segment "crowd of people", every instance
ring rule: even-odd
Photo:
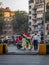
[[[38,50],[38,44],[42,43],[41,42],[41,36],[40,35],[35,33],[33,36],[29,36],[29,39],[28,36],[25,40],[25,38],[23,38],[23,42],[22,45],[23,43],[23,48],[24,48],[27,49],[25,48],[32,49],[34,46],[34,50]]]
[[[19,41],[23,41],[21,42],[21,47],[24,49],[29,48],[27,49],[32,49],[34,46],[34,50],[38,50],[38,45],[41,41],[41,36],[35,33],[32,37],[30,34],[23,33],[25,34],[22,34],[17,38],[12,37],[11,41],[10,39],[6,39],[6,37],[4,40],[0,39],[0,43],[2,43],[6,44],[11,43],[16,45],[20,43],[19,42]],[[19,45],[19,46],[20,46],[20,45]]]

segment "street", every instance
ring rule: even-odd
[[[47,55],[43,56],[45,55],[41,56],[43,55],[0,55],[0,65],[49,65],[49,57],[48,59],[49,55],[45,56]]]
[[[8,53],[13,54],[13,53],[16,54],[20,54],[18,55],[23,54],[21,55],[26,54],[37,54],[38,53],[38,49],[36,52],[33,47],[32,50],[27,49],[25,50],[21,49],[17,49],[17,47],[12,44],[8,46]]]
[[[0,65],[49,65],[49,0],[0,0]]]

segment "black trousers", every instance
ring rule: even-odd
[[[38,40],[35,40],[33,41],[34,49],[35,50],[39,49],[38,48]]]

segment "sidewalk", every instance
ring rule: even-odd
[[[8,48],[8,54],[14,55],[12,54],[19,55],[34,55],[38,54],[38,51],[34,51],[33,47],[32,50],[27,49],[25,50],[21,49],[17,49],[17,47],[13,45],[10,45]]]

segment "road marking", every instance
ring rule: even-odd
[[[22,61],[31,61],[29,59],[30,59],[32,59],[31,62],[33,61],[34,62],[40,62],[41,60],[42,59],[37,59],[39,60],[35,59],[29,58],[28,60],[28,58],[0,58],[0,61],[13,61],[19,59],[17,60]],[[25,60],[25,59],[26,59],[27,60]]]
[[[41,62],[0,62],[1,63],[30,63],[33,64],[31,63],[35,64],[39,64]]]
[[[38,58],[33,56],[29,57],[26,57],[28,56],[24,57],[20,56],[22,57],[18,56],[20,57],[15,56],[17,57],[11,56],[3,56],[1,57],[0,58],[1,59],[9,59],[7,58],[11,59],[15,58],[18,59],[16,58],[20,59],[18,58],[25,59],[30,59],[28,58],[32,59],[36,59]],[[40,56],[40,58],[41,58],[41,57]]]

